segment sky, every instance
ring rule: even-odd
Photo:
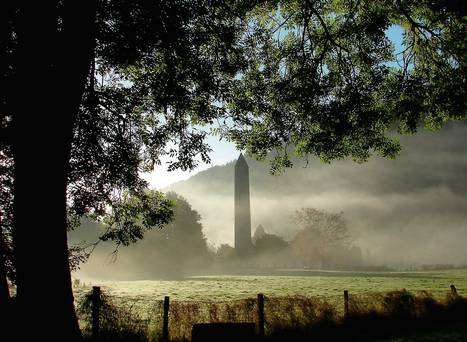
[[[169,157],[165,157],[161,158],[162,164],[156,166],[153,172],[144,174],[142,176],[149,184],[150,188],[159,190],[179,181],[185,180],[197,173],[216,165],[223,165],[237,158],[240,152],[235,147],[233,144],[225,140],[221,140],[217,137],[211,136],[207,136],[207,142],[213,151],[210,154],[211,164],[207,164],[200,161],[198,166],[196,169],[189,171],[176,170],[172,171],[167,171],[167,165],[170,160]],[[403,29],[399,26],[392,26],[386,31],[388,37],[394,45],[396,54],[402,50],[402,41]]]
[[[167,163],[171,160],[167,157],[161,158],[161,165],[157,165],[152,173],[143,174],[142,177],[148,182],[151,189],[162,189],[173,183],[183,180],[185,180],[197,173],[215,165],[222,165],[235,159],[239,153],[233,144],[224,140],[220,141],[218,137],[208,136],[207,138],[207,142],[213,150],[210,154],[211,164],[207,164],[200,161],[199,165],[195,170],[189,171],[184,171],[180,170],[170,171],[167,170]]]

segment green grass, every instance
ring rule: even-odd
[[[447,271],[399,272],[339,272],[307,271],[308,276],[303,276],[304,271],[298,272],[299,276],[210,276],[190,277],[183,280],[129,281],[107,282],[96,282],[91,285],[101,285],[110,296],[134,303],[146,305],[149,300],[161,300],[165,296],[170,296],[171,300],[218,301],[241,299],[256,296],[257,292],[272,296],[299,295],[303,296],[340,297],[346,288],[352,294],[364,294],[378,292],[386,292],[405,288],[413,292],[422,291],[428,291],[436,298],[443,298],[449,289],[450,284],[455,284],[460,294],[467,294],[467,270],[445,270]],[[89,290],[89,287],[77,287],[74,292],[78,295]]]

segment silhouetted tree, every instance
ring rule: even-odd
[[[174,192],[170,192],[166,194],[168,199],[174,202],[175,209],[174,212],[174,219],[169,226],[167,233],[167,239],[176,241],[179,248],[185,248],[186,257],[205,256],[208,254],[208,249],[206,237],[204,236],[203,229],[201,222],[201,216],[197,211],[193,209],[187,200],[183,197]]]
[[[143,196],[146,183],[140,179],[139,172],[151,169],[163,153],[176,157],[171,169],[196,167],[196,156],[207,162],[208,146],[202,141],[206,133],[190,125],[211,123],[222,110],[218,104],[224,102],[229,83],[242,65],[238,40],[242,33],[240,20],[245,10],[235,2],[214,1],[86,1],[16,2],[6,1],[1,4],[1,52],[0,83],[5,92],[1,93],[2,137],[11,146],[14,163],[14,246],[17,281],[17,302],[20,311],[28,311],[34,319],[28,322],[29,329],[17,329],[18,334],[33,330],[36,335],[52,339],[72,341],[80,338],[73,302],[66,238],[68,218],[88,213],[96,217],[104,216],[108,207],[119,208],[125,196]],[[50,212],[44,229],[29,229],[37,226],[36,219]],[[107,236],[123,244],[127,238],[126,234],[113,234]],[[54,296],[37,295],[49,292],[48,284],[54,284]],[[39,311],[49,307],[52,316],[46,316]]]
[[[145,235],[143,240],[135,235],[133,241],[127,240],[128,244],[141,240],[123,250],[113,243],[105,243],[113,241],[108,234],[127,234],[128,228],[122,225],[113,229],[109,228],[109,222],[97,222],[88,218],[82,218],[80,228],[70,234],[69,239],[81,247],[81,251],[94,254],[94,265],[104,260],[116,261],[110,268],[113,279],[149,279],[165,277],[177,277],[208,269],[212,256],[208,249],[207,241],[204,235],[199,213],[193,209],[186,199],[173,192],[169,192],[165,198],[170,205],[166,209],[158,207],[152,207],[153,214],[161,215],[166,210],[173,210],[173,218],[171,222],[165,225],[164,229],[148,229],[143,225],[133,230]],[[78,253],[71,261],[83,262],[79,258],[83,253]],[[130,224],[141,224],[142,220],[135,222],[131,219]],[[98,277],[103,274],[87,274],[92,277]],[[148,191],[148,193],[160,194],[155,191]],[[148,211],[142,210],[142,214]]]
[[[146,275],[158,277],[167,276],[180,276],[191,272],[209,267],[210,255],[208,249],[206,237],[204,236],[203,227],[200,221],[201,217],[197,211],[193,209],[187,200],[174,192],[168,192],[166,198],[174,203],[174,213],[172,222],[166,226],[164,230],[151,232],[133,250],[134,256]],[[133,257],[128,252],[126,256]]]
[[[170,1],[88,0],[43,1],[3,1],[0,6],[0,88],[1,137],[11,148],[14,165],[13,241],[17,282],[17,301],[20,308],[36,319],[27,325],[38,336],[70,341],[78,339],[80,335],[73,305],[66,236],[68,206],[69,217],[90,213],[99,217],[110,207],[119,205],[123,195],[143,196],[145,184],[139,177],[139,171],[150,170],[164,153],[176,158],[169,168],[189,169],[196,166],[196,155],[208,162],[208,150],[200,125],[221,122],[219,132],[228,136],[242,149],[261,158],[276,148],[280,153],[271,166],[274,171],[291,163],[285,149],[292,143],[298,156],[317,155],[325,161],[350,156],[359,161],[366,160],[373,152],[394,157],[400,145],[386,134],[396,123],[402,132],[414,132],[422,123],[437,127],[449,119],[465,119],[466,89],[465,85],[466,61],[465,9],[460,1],[333,1],[329,0],[235,1],[178,0]],[[394,23],[406,27],[405,44],[401,67],[392,67],[395,55],[384,31]],[[43,229],[31,229],[36,220],[47,212],[51,213]],[[54,296],[37,296],[48,291],[48,283],[55,284]],[[63,328],[64,333],[46,328],[50,321]],[[39,311],[48,306],[55,315],[47,317]],[[46,282],[36,282],[40,275]],[[233,123],[233,128],[222,123]]]

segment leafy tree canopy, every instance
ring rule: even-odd
[[[165,277],[186,275],[209,269],[212,255],[209,251],[201,222],[201,217],[197,211],[193,209],[186,199],[174,192],[168,192],[166,197],[170,204],[170,208],[173,212],[173,220],[162,229],[149,229],[145,228],[141,219],[141,226],[131,230],[122,226],[114,227],[111,222],[106,225],[87,219],[82,219],[82,226],[80,230],[72,233],[71,239],[75,241],[82,241],[81,246],[85,246],[85,259],[97,245],[92,256],[95,265],[110,259],[115,261],[112,272],[114,277],[141,279],[149,279]],[[143,236],[135,237],[135,241],[129,239],[138,233],[144,234],[144,239],[124,249],[109,243],[112,239],[107,237],[114,234],[127,234],[133,230],[134,235],[127,235],[128,242],[135,242]],[[161,215],[162,209],[155,206],[152,210]],[[73,261],[84,261],[77,259],[80,253],[74,253]],[[160,193],[152,191],[148,195],[153,196]],[[88,271],[94,272],[92,266]],[[97,273],[91,276],[101,276]],[[121,223],[120,219],[115,222]],[[128,264],[133,266],[128,268]],[[130,226],[134,223],[130,222]]]
[[[168,223],[172,217],[166,200],[161,194],[145,192],[147,184],[140,176],[142,172],[149,171],[160,162],[160,157],[166,155],[172,157],[171,170],[179,168],[184,170],[195,168],[199,160],[209,161],[209,147],[204,140],[207,133],[199,127],[221,117],[220,103],[224,102],[232,81],[244,62],[244,50],[240,44],[246,12],[253,7],[254,3],[215,1],[158,1],[154,2],[118,0],[114,1],[98,1],[95,17],[93,56],[79,109],[75,117],[67,180],[67,199],[70,229],[76,228],[82,215],[89,215],[108,224],[110,228],[102,238],[125,245],[142,237],[144,229]],[[7,90],[0,95],[2,168],[8,168],[13,173],[13,156],[9,145],[15,143],[14,127],[17,96],[15,88],[8,85],[16,83],[22,67],[22,34],[25,29],[22,21],[30,9],[20,3],[4,2],[2,6],[2,60],[0,74],[0,86]],[[49,58],[47,71],[52,79],[56,60],[62,58],[58,52],[68,37],[65,28],[58,23],[70,19],[65,1],[46,5],[56,22],[50,25],[55,36],[49,37],[50,49],[45,49],[43,59]],[[142,220],[143,210],[161,209],[151,218]],[[13,196],[13,189],[9,186],[3,203],[11,203]],[[4,206],[5,212],[11,208]]]
[[[167,198],[174,202],[174,220],[169,226],[166,233],[167,239],[172,241],[180,251],[183,249],[183,253],[187,258],[188,256],[197,257],[207,256],[208,250],[207,241],[203,231],[203,227],[201,223],[201,216],[196,210],[192,208],[189,202],[182,196],[174,192],[167,193]]]
[[[299,227],[304,231],[309,231],[321,236],[321,240],[328,244],[338,243],[345,244],[349,242],[350,237],[345,219],[342,212],[338,213],[332,213],[322,210],[311,208],[302,208],[296,211],[294,218],[297,225]]]
[[[277,150],[277,155],[272,164],[272,171],[291,165],[289,156],[291,152],[303,157],[316,155],[326,162],[349,156],[358,161],[365,161],[374,153],[387,157],[394,157],[400,149],[399,143],[389,132],[413,133],[423,126],[435,130],[450,120],[466,120],[467,19],[465,5],[459,0],[429,1],[380,0],[374,1],[346,0],[301,0],[267,1],[256,7],[249,18],[246,42],[251,46],[246,67],[239,78],[235,80],[229,104],[235,125],[229,132],[231,138],[243,149],[260,158],[266,157],[267,152]],[[403,28],[403,51],[397,51],[387,36],[387,30],[395,25]]]

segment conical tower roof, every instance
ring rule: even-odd
[[[242,153],[241,152],[235,164],[236,169],[237,168],[241,167],[244,168],[248,168],[248,165],[245,158],[244,157]]]

